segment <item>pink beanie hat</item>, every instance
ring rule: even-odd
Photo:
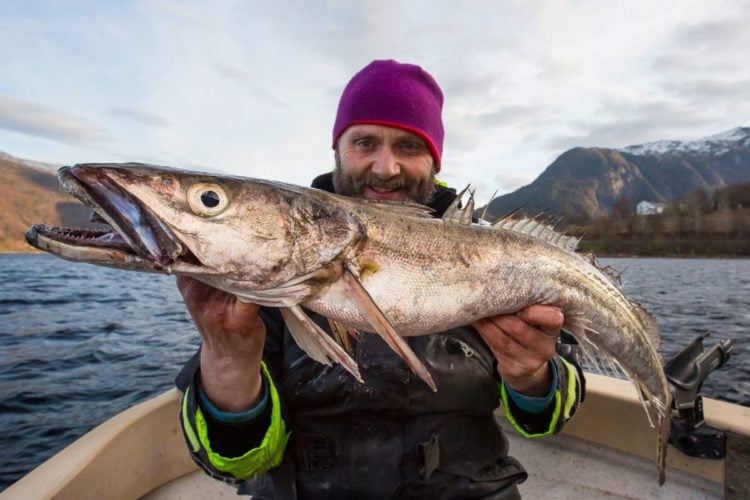
[[[436,172],[440,170],[444,133],[442,118],[443,93],[435,80],[425,71],[417,65],[399,63],[393,60],[376,60],[354,75],[343,91],[339,104],[333,131],[333,148],[346,128],[356,124],[375,124],[395,127],[417,134],[425,141],[435,161]]]

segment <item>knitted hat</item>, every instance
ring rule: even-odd
[[[444,131],[441,115],[443,102],[443,96],[440,88],[433,78],[419,66],[410,64],[402,64],[392,60],[376,60],[354,75],[343,91],[339,104],[333,132],[333,147],[347,128],[356,124],[375,124],[395,127],[417,134],[425,141],[435,161],[435,169],[439,172],[443,147]]]

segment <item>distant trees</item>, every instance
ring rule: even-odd
[[[728,209],[733,210],[740,209],[744,207],[750,207],[750,182],[734,184],[715,190],[713,199],[714,207],[718,210],[723,210]]]
[[[629,199],[623,194],[614,204],[611,212],[611,216],[616,219],[625,219],[633,215],[634,213],[633,207]]]
[[[614,204],[610,215],[569,230],[583,236],[582,248],[602,254],[633,254],[656,255],[664,254],[739,255],[750,255],[750,182],[723,187],[713,192],[697,191],[686,194],[668,205],[662,214],[635,215],[631,201],[622,196]]]

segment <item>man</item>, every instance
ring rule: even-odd
[[[522,467],[507,455],[507,442],[492,415],[502,398],[510,421],[527,437],[555,433],[573,415],[583,395],[580,371],[555,353],[563,317],[560,309],[535,304],[513,315],[497,316],[439,334],[407,338],[408,343],[429,369],[439,391],[434,393],[414,375],[378,336],[364,333],[353,344],[353,358],[358,362],[365,384],[358,383],[339,366],[328,367],[311,360],[293,341],[277,310],[240,302],[236,298],[191,279],[178,278],[178,285],[203,341],[199,354],[183,371],[177,383],[185,392],[182,413],[183,430],[194,458],[212,476],[239,485],[239,491],[263,498],[517,498],[516,485],[527,477]],[[370,200],[413,201],[431,206],[439,218],[457,194],[436,182],[434,176],[440,170],[443,140],[442,92],[432,77],[418,66],[376,60],[354,76],[342,94],[333,131],[336,171],[315,178],[313,187]],[[311,315],[321,326],[328,327],[324,317]]]

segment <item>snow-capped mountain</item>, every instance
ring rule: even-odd
[[[700,155],[707,155],[718,156],[726,153],[737,147],[750,147],[750,127],[738,127],[727,131],[693,141],[686,141],[666,140],[651,142],[639,145],[632,145],[618,150],[618,151],[635,155],[673,155],[685,153]]]
[[[611,211],[613,204],[624,197],[634,206],[640,201],[669,202],[689,193],[699,190],[709,193],[717,188],[750,181],[750,127],[740,127],[695,141],[657,141],[620,149],[598,148],[573,148],[560,155],[536,180],[512,193],[497,198],[490,203],[489,213],[494,216],[500,216],[518,209],[531,214],[542,213],[564,215],[567,221],[584,221],[590,218],[605,215]]]

